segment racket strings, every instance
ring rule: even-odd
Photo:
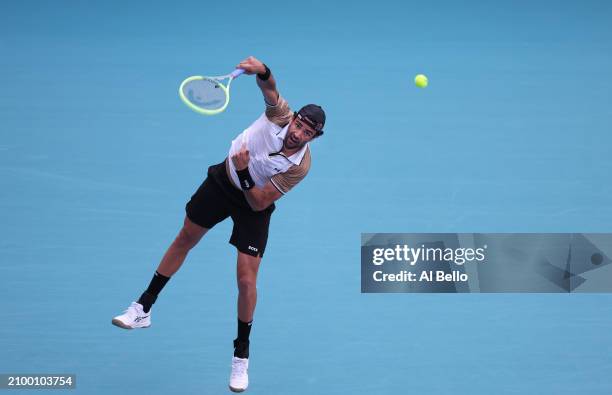
[[[228,100],[228,96],[226,90],[218,81],[207,79],[203,79],[199,80],[194,80],[185,84],[183,88],[183,94],[191,104],[204,110],[216,110],[223,107]]]

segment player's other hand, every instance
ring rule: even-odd
[[[266,70],[262,62],[252,56],[250,56],[244,60],[237,65],[236,68],[241,68],[245,70],[245,74],[251,75],[254,74],[263,74]]]
[[[240,150],[236,154],[231,157],[231,159],[237,171],[238,170],[243,170],[247,168],[250,159],[249,155],[249,151],[246,146],[244,143]]]

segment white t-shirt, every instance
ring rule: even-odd
[[[283,195],[305,177],[310,167],[310,150],[308,142],[299,151],[288,157],[280,152],[283,147],[283,142],[287,132],[292,113],[284,99],[280,96],[276,106],[267,106],[266,111],[253,123],[232,141],[228,156],[230,158],[242,149],[242,145],[246,144],[250,155],[249,171],[257,187],[262,188],[269,180]],[[234,185],[240,185],[233,162],[229,159],[229,173]]]

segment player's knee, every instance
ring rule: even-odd
[[[249,292],[255,290],[256,290],[256,279],[254,276],[250,275],[240,275],[238,278],[238,287],[240,292]]]
[[[194,247],[197,243],[199,241],[199,237],[192,232],[183,227],[176,238],[174,243],[176,247],[184,250],[188,250]]]

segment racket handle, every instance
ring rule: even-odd
[[[239,68],[235,70],[229,75],[233,78],[235,78],[239,76],[245,72],[245,70],[240,68]]]

